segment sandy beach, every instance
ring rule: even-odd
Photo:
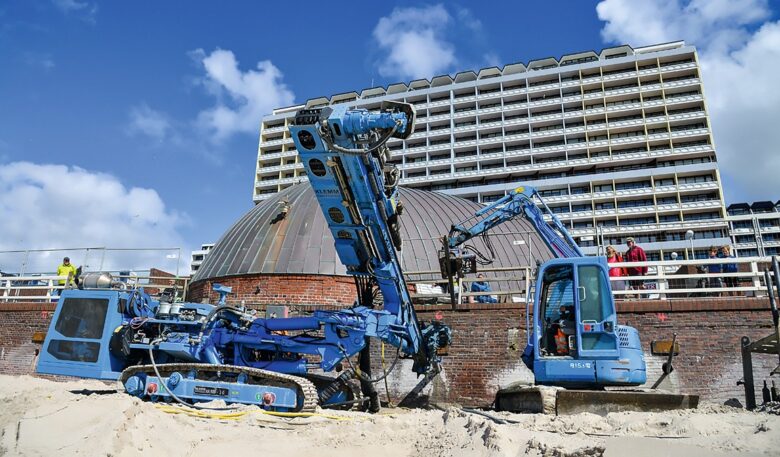
[[[144,402],[114,390],[114,386],[92,381],[57,382],[26,376],[0,376],[0,429],[0,455],[48,456],[55,455],[119,456],[148,455],[185,456],[194,455],[355,456],[621,456],[659,456],[780,455],[780,416],[715,405],[705,405],[696,411],[678,411],[662,413],[616,413],[603,417],[587,413],[562,417],[491,413],[509,423],[502,423],[451,406],[442,410],[413,410],[386,408],[378,415],[355,412],[321,411],[321,416],[282,418],[267,415],[255,408],[242,408],[236,413],[197,417],[180,408]]]

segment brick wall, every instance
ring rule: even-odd
[[[0,303],[0,373],[7,374],[30,374],[33,370],[33,362],[40,345],[30,342],[34,332],[45,332],[48,328],[55,304],[45,303]]]
[[[771,333],[771,317],[766,300],[737,298],[618,302],[619,323],[636,327],[640,332],[648,364],[648,377],[651,383],[659,376],[664,357],[651,356],[650,342],[657,339],[670,339],[673,332],[677,333],[682,353],[675,361],[676,371],[669,377],[669,387],[680,392],[701,394],[704,399],[721,402],[731,397],[744,398],[743,388],[735,384],[742,376],[740,339],[744,334],[754,340]],[[418,306],[418,316],[423,322],[441,317],[453,330],[453,344],[443,362],[444,372],[426,392],[436,400],[472,405],[486,405],[491,403],[497,389],[517,380],[532,380],[532,375],[519,360],[526,340],[524,307],[516,304],[463,304],[453,311],[448,305]],[[327,301],[326,291],[332,291],[329,308],[343,306],[353,301],[354,285],[346,278],[325,278],[319,281],[304,277],[276,277],[283,282],[240,279],[231,283],[236,293],[233,299],[262,309],[264,303],[289,303],[293,313],[308,309],[307,304]],[[52,304],[0,304],[0,373],[29,374],[37,346],[29,342],[34,331],[46,331],[53,308]],[[390,394],[396,402],[418,382],[409,360],[401,360],[388,378]],[[754,369],[759,400],[762,381],[777,364],[777,356],[754,354]],[[209,284],[197,285],[192,297],[199,293],[208,298]],[[380,366],[380,347],[377,342],[373,348],[375,370]],[[274,287],[274,293],[254,293],[256,285]],[[394,348],[386,347],[386,367],[395,358]],[[384,397],[384,382],[376,385]]]
[[[204,280],[193,283],[189,288],[187,301],[196,302],[206,301],[210,303],[217,302],[219,295],[212,290],[212,283],[217,282],[225,286],[232,287],[232,294],[228,295],[227,302],[231,304],[268,304],[291,305],[310,305],[317,304],[319,309],[332,307],[339,308],[352,305],[355,299],[355,285],[352,277],[319,275],[278,275],[251,275],[227,277],[216,280]]]

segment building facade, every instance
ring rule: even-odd
[[[737,256],[742,257],[780,255],[780,202],[760,201],[751,204],[745,203],[732,204],[727,208],[731,239]]]
[[[208,243],[206,244],[202,244],[199,250],[191,251],[191,259],[190,270],[193,275],[199,269],[208,253],[215,245],[214,243]]]
[[[442,192],[483,203],[494,201],[519,184],[535,185],[587,254],[599,253],[606,244],[622,245],[629,234],[646,250],[650,259],[669,258],[673,251],[685,256],[688,248],[729,242],[724,201],[696,49],[679,42],[634,49],[624,46],[563,56],[560,60],[550,58],[473,71],[403,83],[309,100],[305,105],[280,108],[262,120],[253,199],[257,202],[307,177],[287,130],[297,109],[343,103],[374,110],[385,100],[404,101],[414,104],[418,118],[414,134],[406,140],[389,141],[394,161],[402,170],[402,186]],[[688,230],[695,232],[692,242],[684,237]]]

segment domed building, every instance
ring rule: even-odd
[[[315,305],[320,308],[339,308],[353,304],[356,295],[353,277],[348,276],[336,253],[332,236],[309,183],[302,183],[290,187],[255,206],[228,229],[210,252],[192,279],[188,296],[189,301],[217,301],[217,294],[211,290],[214,282],[234,288],[228,302],[250,305]],[[482,206],[471,201],[440,193],[400,188],[400,196],[405,208],[401,219],[402,251],[402,267],[408,282],[414,286],[419,281],[439,279],[438,251],[441,245],[440,237],[448,233],[452,224],[471,218]],[[495,256],[493,263],[486,268],[504,268],[534,265],[536,261],[549,259],[551,255],[530,224],[523,218],[519,217],[491,230],[490,237]],[[493,290],[516,290],[521,286],[518,281],[491,282]],[[488,256],[490,251],[481,238],[468,242]]]

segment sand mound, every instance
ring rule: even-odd
[[[349,412],[321,411],[326,417],[319,416],[285,419],[264,415],[255,407],[243,407],[236,417],[204,418],[187,415],[175,408],[161,408],[113,391],[113,386],[91,381],[58,383],[30,377],[0,376],[0,455],[94,455],[127,456],[143,454],[172,456],[212,455],[337,456],[486,456],[659,456],[777,455],[780,448],[780,417],[771,414],[746,412],[734,408],[706,407],[696,412],[682,411],[663,413],[617,413],[604,417],[588,414],[561,417],[491,413],[515,423],[500,424],[488,418],[453,408],[445,410],[385,410],[378,415]]]

